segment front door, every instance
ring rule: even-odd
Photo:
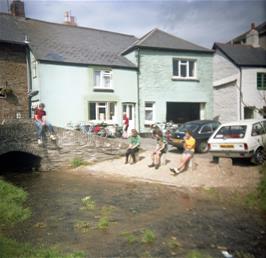
[[[131,129],[135,129],[135,104],[131,103],[124,103],[122,107],[122,109],[123,113],[127,113],[126,114],[129,119],[129,126],[128,131],[130,134]]]

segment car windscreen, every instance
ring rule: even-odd
[[[216,139],[233,138],[244,138],[246,132],[247,126],[243,125],[233,125],[229,126],[224,126],[219,129],[214,138]]]
[[[198,124],[188,123],[184,123],[186,124],[182,124],[178,129],[178,131],[182,132],[189,131],[194,132],[198,129],[199,125]]]

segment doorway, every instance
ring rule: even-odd
[[[128,131],[129,133],[131,129],[135,129],[135,104],[133,103],[123,103],[122,106],[122,116],[124,112],[125,114],[126,112],[127,117],[129,118],[129,126]]]
[[[182,123],[195,120],[199,120],[200,118],[200,103],[177,102],[167,102],[167,113],[166,118],[167,122],[172,121],[175,123]]]

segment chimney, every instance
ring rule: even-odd
[[[71,11],[66,11],[64,14],[64,24],[73,26],[77,26],[77,24],[75,20],[75,16],[71,16]]]
[[[256,31],[255,23],[252,23],[251,25],[251,29],[246,35],[246,45],[249,45],[255,48],[260,47],[259,42],[259,34],[257,30]]]
[[[20,0],[13,0],[13,1],[10,6],[11,14],[14,16],[25,17],[25,15],[24,2],[23,2]]]

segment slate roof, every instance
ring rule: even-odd
[[[29,46],[37,60],[43,61],[87,65],[85,64],[96,65],[102,65],[116,67],[136,68],[136,66],[120,54],[123,50],[136,41],[136,37],[129,35],[94,29],[88,28],[78,27],[41,21],[22,17],[15,17],[8,14],[0,13],[0,41],[22,44],[25,44],[25,35],[27,35],[29,42]]]
[[[137,40],[122,53],[124,54],[128,53],[131,51],[136,48],[148,48],[153,49],[168,50],[172,50],[174,51],[179,50],[210,53],[213,53],[213,51],[207,48],[202,47],[185,40],[165,32],[159,29],[155,28],[141,38]]]
[[[234,38],[228,42],[229,44],[232,40],[232,42],[237,43],[235,42],[240,43],[241,41],[245,41],[246,40],[246,36],[250,31],[250,30]],[[266,34],[266,22],[263,22],[263,23],[255,27],[255,28],[258,32],[260,37],[261,36]]]
[[[226,56],[236,65],[240,67],[244,66],[247,67],[266,67],[266,50],[262,48],[255,48],[251,46],[243,45],[236,44],[236,45],[231,44],[215,43],[213,47],[213,49],[218,49]]]

